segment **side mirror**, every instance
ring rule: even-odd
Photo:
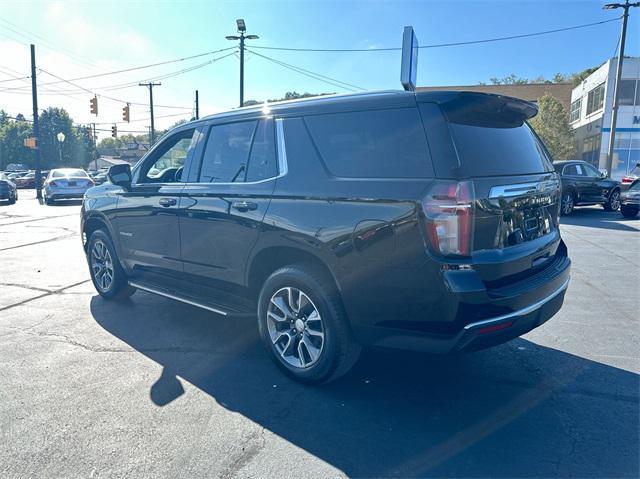
[[[127,190],[131,188],[132,179],[131,166],[128,164],[118,164],[110,167],[108,171],[108,178],[111,183],[122,187]]]
[[[602,178],[604,178],[608,176],[608,170],[606,169],[599,169],[599,171],[601,175]]]

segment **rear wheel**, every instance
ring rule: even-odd
[[[122,268],[118,259],[111,239],[105,231],[100,229],[93,232],[90,237],[87,247],[87,257],[92,281],[96,289],[101,296],[107,299],[124,299],[132,295],[136,290],[128,284],[128,280],[126,274]]]
[[[55,201],[54,199],[47,197],[45,197],[45,201],[44,199],[46,205],[53,205]]]
[[[638,213],[639,211],[639,207],[622,205],[620,209],[621,212],[624,217],[631,218],[635,217]]]
[[[605,210],[608,211],[617,211],[620,207],[620,191],[616,189],[612,192],[611,193],[607,202],[603,205]]]
[[[310,265],[298,264],[278,269],[267,279],[261,291],[258,303],[258,318],[260,335],[274,362],[288,375],[297,380],[308,383],[321,383],[336,379],[349,371],[359,357],[360,346],[355,342],[337,291],[331,280]]]
[[[562,194],[561,207],[561,211],[562,215],[570,215],[573,211],[575,204],[575,195],[571,192],[567,192]]]

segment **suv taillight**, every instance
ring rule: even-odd
[[[430,189],[427,195],[422,201],[422,205],[426,221],[427,236],[434,252],[444,255],[454,255],[467,256],[472,252],[474,190],[472,182],[468,181],[457,182],[453,181],[436,181]]]
[[[635,178],[627,176],[623,176],[621,180],[621,183],[625,184],[629,184],[633,182]]]

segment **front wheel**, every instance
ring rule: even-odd
[[[349,371],[359,357],[360,347],[354,339],[337,290],[331,280],[311,265],[298,264],[278,269],[267,279],[261,291],[258,303],[258,318],[260,335],[274,362],[289,376],[299,381],[309,383],[322,383],[336,379]]]
[[[565,192],[567,193],[563,193],[561,201],[561,211],[562,215],[570,215],[573,211],[575,204],[575,199],[573,193],[569,192]]]
[[[117,300],[124,299],[132,295],[136,290],[128,284],[128,280],[124,271],[120,264],[110,237],[105,231],[99,229],[92,233],[88,242],[87,249],[87,257],[92,281],[98,293],[106,299],[113,299]]]
[[[616,189],[611,193],[607,202],[603,205],[605,210],[608,211],[617,211],[620,207],[620,191]]]
[[[621,212],[623,216],[627,218],[631,218],[635,217],[638,213],[640,208],[639,207],[635,207],[622,205],[621,208]]]

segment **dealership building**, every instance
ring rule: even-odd
[[[577,156],[599,168],[607,168],[607,159],[616,72],[617,58],[611,58],[572,90],[570,110],[570,123],[576,134],[577,146]],[[633,169],[640,159],[640,57],[625,57],[623,63],[622,77],[620,85],[619,104],[611,176],[618,180],[626,173]]]

